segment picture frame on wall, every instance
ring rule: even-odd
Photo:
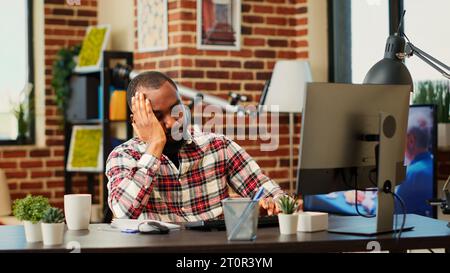
[[[68,156],[67,165],[66,167],[68,171],[99,172],[103,170],[103,146],[102,127],[98,125],[77,125],[72,127],[72,131]]]
[[[102,63],[103,56],[103,52],[107,45],[109,38],[111,26],[107,24],[102,24],[104,25],[90,26],[87,28],[85,37],[82,44],[77,60],[77,64],[74,71],[78,73],[85,73],[96,72],[100,71],[100,67]]]
[[[241,0],[197,0],[197,49],[214,50],[240,50],[241,42]]]
[[[137,0],[137,18],[138,52],[150,52],[163,51],[168,49],[168,4],[167,0]]]

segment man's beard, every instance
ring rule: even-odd
[[[184,142],[184,139],[182,138],[179,140],[174,140],[171,135],[171,131],[169,130],[170,131],[166,132],[166,143],[163,150],[163,154],[173,154],[178,153],[178,152],[181,148]]]

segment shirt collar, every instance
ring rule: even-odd
[[[430,158],[431,158],[431,153],[427,151],[416,155],[414,159],[411,162],[411,164],[416,163],[416,162]]]

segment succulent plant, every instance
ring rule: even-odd
[[[44,214],[42,220],[43,223],[60,223],[64,222],[64,215],[61,209],[53,207],[49,208],[44,212]]]
[[[280,209],[283,214],[292,214],[296,212],[298,208],[298,201],[296,197],[288,196],[290,195],[286,195],[281,197],[280,197],[278,201],[279,207]]]
[[[28,195],[24,198],[15,200],[13,204],[13,215],[22,221],[30,221],[34,224],[38,223],[42,218],[45,211],[50,207],[48,199],[42,196],[36,196]]]

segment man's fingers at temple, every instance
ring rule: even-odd
[[[139,109],[143,123],[147,121],[147,117],[148,115],[146,110],[144,94],[143,93],[139,93]]]
[[[137,94],[139,93],[136,93],[136,95],[132,97],[132,110],[134,118],[135,118],[134,122],[137,123],[139,121],[140,123],[141,118],[140,113],[138,109],[137,100]]]
[[[148,114],[153,115],[154,115],[153,110],[151,103],[151,102],[147,97],[146,102],[146,109]]]

